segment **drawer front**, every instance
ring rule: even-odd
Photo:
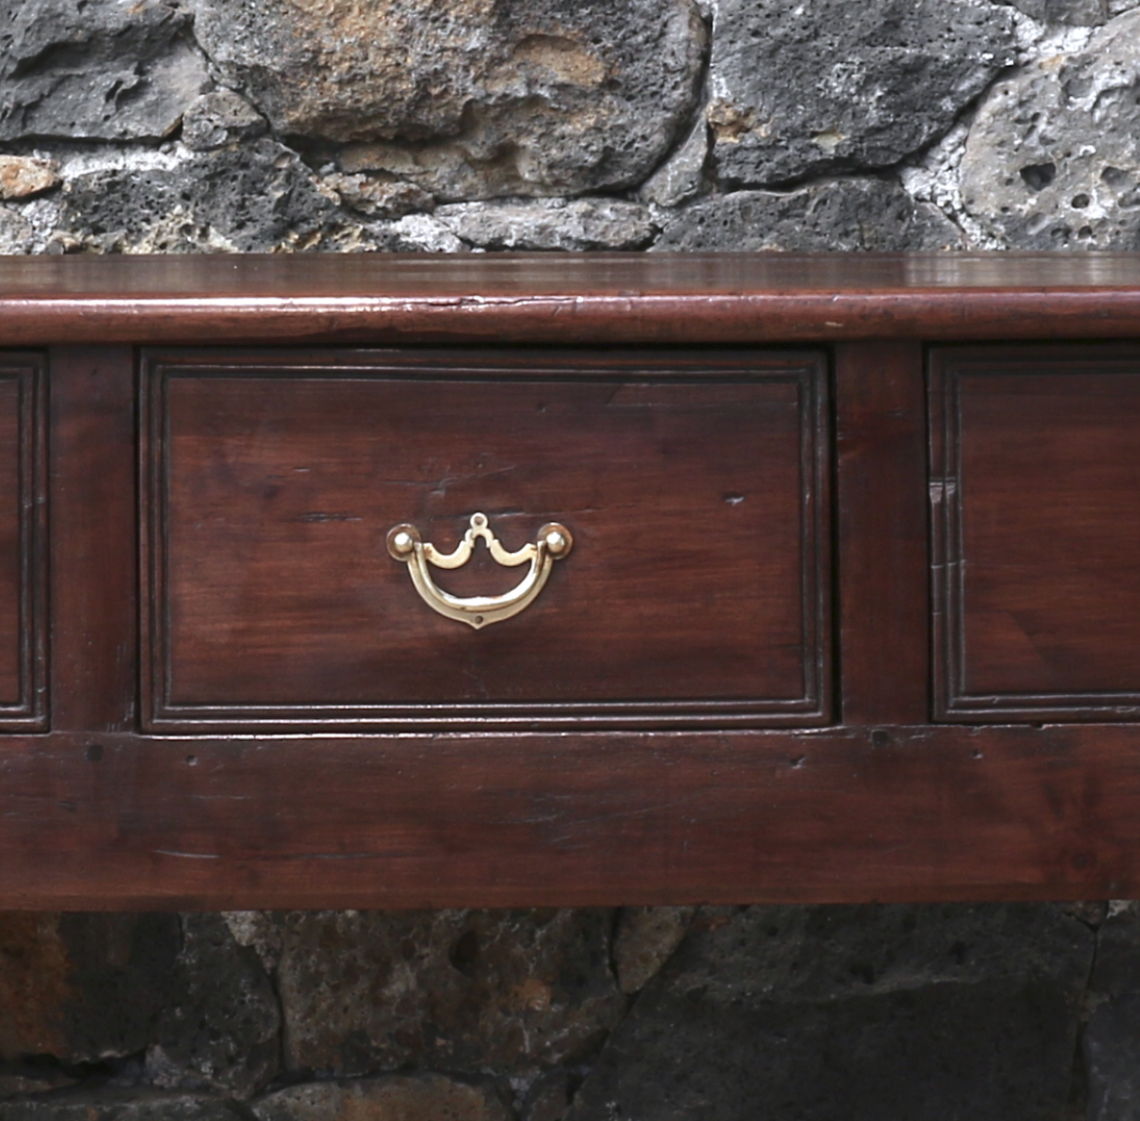
[[[1135,720],[1140,713],[1140,346],[1079,346],[962,348],[935,351],[931,363],[931,402],[936,718],[956,720]]]
[[[43,404],[43,363],[38,355],[0,354],[0,728],[38,730],[46,725],[45,619],[46,559],[44,546],[45,510],[44,484],[45,420]]]
[[[821,353],[710,353],[232,352],[184,350],[146,353],[143,362],[143,704],[146,727],[157,730],[316,727],[658,727],[820,724],[831,717],[825,362]],[[520,613],[479,628],[438,612],[413,587],[412,568],[388,553],[388,531],[405,522],[444,553],[455,549],[478,512],[509,552],[536,541],[545,523],[564,524],[573,545],[567,556],[545,566],[546,585]],[[435,584],[457,599],[508,597],[533,566],[503,567],[476,537],[469,564],[448,571],[424,565]]]

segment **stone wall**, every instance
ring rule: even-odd
[[[491,251],[501,249],[733,249],[1140,248],[1140,0],[579,0],[0,0],[0,252]],[[1125,1121],[1140,1118],[1140,908],[1118,905],[707,909],[203,915],[0,915],[0,1121],[934,1121]]]
[[[0,17],[0,249],[7,253],[338,250],[673,249],[1133,248],[1140,245],[1140,0],[702,0],[461,0],[137,0],[2,0]]]

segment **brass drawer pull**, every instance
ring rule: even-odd
[[[517,615],[538,596],[547,581],[553,562],[568,555],[573,545],[572,535],[566,527],[558,523],[548,523],[540,529],[537,540],[514,552],[507,551],[489,528],[486,514],[476,513],[471,516],[470,526],[458,547],[451,553],[442,553],[430,543],[424,543],[417,528],[405,522],[394,526],[387,535],[387,549],[393,558],[408,565],[414,586],[425,603],[444,616],[464,622],[476,629]],[[433,581],[428,564],[445,569],[459,568],[470,559],[477,539],[483,539],[496,563],[511,567],[530,562],[530,571],[516,587],[500,596],[456,597],[440,589]]]

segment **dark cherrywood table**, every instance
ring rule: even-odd
[[[1112,897],[1140,891],[1140,254],[1073,256],[367,256],[0,259],[0,908],[399,907]],[[469,564],[438,568],[415,538],[450,554],[474,526]],[[504,566],[484,546],[492,535],[517,556]]]

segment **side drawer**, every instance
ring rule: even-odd
[[[826,356],[819,352],[416,352],[181,349],[143,354],[143,720],[150,731],[329,728],[794,726],[826,724],[832,712]],[[410,566],[388,555],[388,531],[405,522],[445,554],[455,549],[478,513],[507,551],[521,550],[548,523],[563,523],[574,543],[532,603],[513,617],[477,628],[434,611],[413,586]],[[440,588],[460,599],[507,596],[527,567],[501,567],[477,537],[469,564],[432,573]]]
[[[935,699],[935,719],[964,721],[1135,720],[1140,716],[1140,345],[1073,345],[941,348],[932,352],[930,368]]]

